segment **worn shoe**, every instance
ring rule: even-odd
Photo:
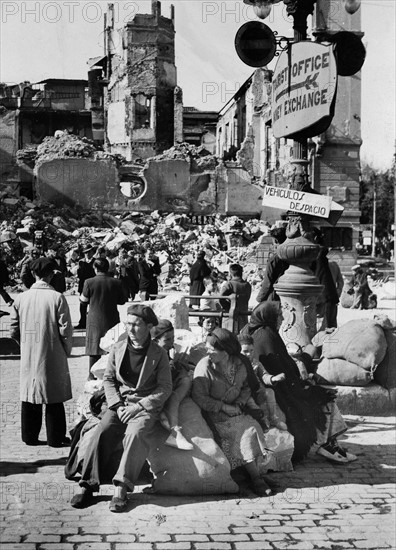
[[[86,507],[90,505],[91,504],[93,499],[93,492],[87,489],[82,489],[84,490],[80,493],[73,496],[70,502],[71,506],[75,508],[81,509]]]
[[[54,448],[67,447],[71,445],[71,440],[69,437],[65,437],[61,442],[52,443],[47,445]]]
[[[114,496],[114,498],[113,496],[109,505],[109,510],[114,513],[121,513],[125,511],[127,509],[128,503],[127,497],[120,497]]]
[[[274,491],[269,486],[264,479],[260,478],[256,479],[252,481],[252,486],[251,486],[254,493],[259,496],[266,497],[270,496],[274,494]]]
[[[345,449],[341,447],[336,443],[332,444],[333,443],[329,443],[322,446],[317,450],[317,454],[324,457],[329,460],[334,462],[341,463],[347,463],[355,461],[358,457],[354,454],[350,453]]]
[[[194,450],[194,445],[187,440],[183,435],[180,427],[174,427],[171,432],[166,441],[165,440],[165,445],[171,446],[180,450]]]

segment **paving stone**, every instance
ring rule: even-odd
[[[79,535],[67,536],[67,542],[81,543],[88,542],[92,542],[99,543],[103,540],[101,536],[92,534],[88,534],[86,535]]]
[[[135,542],[136,540],[136,536],[134,535],[116,534],[118,535],[110,535],[106,536],[106,542]]]
[[[139,535],[139,542],[151,542],[155,543],[156,542],[166,542],[171,541],[171,539],[170,535],[158,533],[153,533],[151,534]]]
[[[207,535],[193,534],[176,534],[174,538],[176,542],[188,541],[195,542],[209,542],[209,538]]]
[[[240,533],[247,533],[256,534],[263,533],[263,529],[262,528],[257,526],[255,527],[245,526],[247,527],[236,527],[232,526],[231,529],[232,532],[237,534]]]
[[[196,550],[231,550],[231,545],[230,543],[218,542],[199,542],[194,544]]]
[[[273,541],[290,540],[288,536],[289,535],[278,533],[280,534],[270,533],[261,534],[257,533],[251,534],[251,538],[255,541]]]
[[[21,542],[22,537],[20,535],[10,534],[6,534],[2,533],[1,532],[0,537],[1,544],[8,543],[17,543]]]
[[[182,542],[177,542],[161,543],[157,543],[156,546],[156,550],[190,550],[191,548],[191,543],[189,542],[186,541]]]
[[[33,535],[28,535],[25,540],[28,544],[29,542],[38,543],[42,543],[46,542],[53,543],[60,543],[61,539],[60,535],[53,535],[35,534],[31,534]]]
[[[277,550],[312,550],[314,549],[314,545],[312,543],[308,542],[298,542],[294,543],[291,541],[287,541],[289,542],[277,542],[273,543],[273,547]]]
[[[377,550],[384,548],[393,548],[395,547],[391,544],[385,541],[377,540],[371,540],[373,541],[365,540],[366,541],[360,540],[362,541],[354,541],[353,543],[356,548],[365,549],[373,549]]]
[[[233,534],[229,533],[231,534],[215,535],[211,535],[211,538],[215,543],[216,541],[221,542],[230,542],[235,543],[239,541],[246,541],[250,540],[247,534]]]
[[[272,550],[273,548],[270,543],[264,541],[260,542],[248,541],[250,542],[236,542],[234,545],[235,550]]]
[[[298,528],[291,525],[283,525],[279,527],[277,526],[269,526],[265,528],[266,533],[267,532],[272,532],[293,533],[297,533],[301,532]]]
[[[114,546],[114,550],[151,550],[153,549],[153,545],[149,543],[115,543]]]

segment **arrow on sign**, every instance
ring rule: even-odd
[[[320,72],[318,72],[311,76],[309,74],[306,79],[303,81],[290,86],[281,91],[276,97],[276,101],[278,101],[281,97],[287,93],[291,93],[293,91],[304,87],[308,90],[312,87],[316,88],[318,87],[318,83],[316,81],[318,77],[319,73]]]

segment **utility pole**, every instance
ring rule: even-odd
[[[372,229],[372,256],[375,257],[376,255],[375,241],[376,235],[376,200],[377,194],[376,183],[376,179],[374,176],[373,189],[373,217],[372,224],[373,222]]]

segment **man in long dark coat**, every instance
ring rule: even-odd
[[[100,339],[105,335],[107,331],[118,323],[120,319],[117,306],[126,303],[127,297],[121,282],[108,275],[109,264],[107,259],[95,259],[94,266],[96,276],[85,281],[83,290],[79,301],[89,304],[87,320],[86,343],[86,354],[89,355],[89,372],[88,379],[92,379],[91,368],[104,352],[100,347]]]
[[[154,254],[152,250],[149,247],[145,252],[145,256],[138,263],[139,277],[140,275],[139,286],[139,294],[142,301],[156,299],[149,296],[158,294],[158,277],[161,273],[161,269],[159,259]]]
[[[196,257],[196,261],[192,265],[190,269],[190,295],[201,295],[204,293],[205,287],[203,282],[204,278],[210,276],[211,270],[205,259],[205,251],[199,251]],[[200,300],[197,298],[191,298],[190,301],[190,306],[200,306]]]
[[[82,292],[84,287],[84,284],[87,279],[95,277],[95,271],[93,266],[95,259],[94,254],[96,249],[92,246],[88,246],[83,250],[84,256],[84,260],[79,260],[79,266],[77,270],[78,284],[78,291],[81,296]],[[80,319],[78,323],[74,328],[77,329],[86,329],[87,307],[87,303],[80,301]]]

